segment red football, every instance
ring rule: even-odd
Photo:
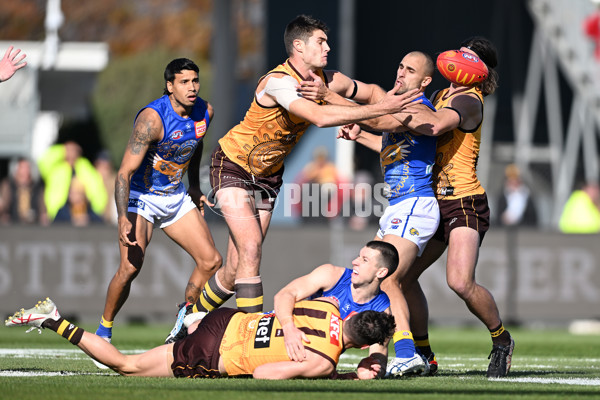
[[[438,55],[437,60],[437,67],[440,72],[446,79],[455,84],[461,86],[474,86],[486,79],[488,75],[488,69],[484,62],[478,57],[471,53],[458,50],[447,50]]]

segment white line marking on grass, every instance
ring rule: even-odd
[[[53,376],[69,376],[92,375],[109,375],[105,373],[91,373],[69,372],[66,371],[56,372],[27,371],[4,370],[0,370],[0,377],[30,377]]]
[[[501,378],[489,379],[495,381],[500,381],[514,383],[514,382],[525,383],[555,384],[579,385],[586,386],[600,386],[600,379],[582,378],[535,378]]]

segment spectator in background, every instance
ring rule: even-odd
[[[44,225],[48,225],[48,219],[43,199],[43,195],[44,191],[42,183],[38,180],[34,179],[31,162],[25,158],[18,158],[14,163],[10,176],[4,179],[0,187],[0,222],[4,224],[14,223],[15,224],[33,224],[38,223]]]
[[[65,205],[59,209],[54,219],[53,223],[69,223],[76,227],[82,227],[87,226],[92,223],[101,223],[103,222],[102,218],[91,209],[90,203],[86,196],[85,187],[82,181],[75,176],[73,176],[69,188],[68,199]]]
[[[28,62],[20,62],[26,58],[26,54],[22,54],[18,59],[17,57],[21,50],[17,48],[13,53],[13,46],[9,46],[0,62],[0,82],[6,81],[14,75],[16,71],[26,66]]]
[[[317,201],[319,206],[317,214],[311,213],[312,207],[304,208],[309,211],[309,215],[302,215],[302,221],[306,222],[310,220],[308,217],[312,217],[312,220],[322,219],[325,213],[328,216],[337,216],[343,201],[342,194],[338,192],[339,185],[341,180],[335,165],[329,158],[328,149],[324,146],[318,146],[313,153],[313,160],[306,165],[299,175],[296,180],[302,187],[302,195],[309,195],[312,201]],[[301,214],[303,210],[302,201],[299,206]],[[320,208],[326,204],[327,208],[326,211]],[[304,184],[309,184],[308,187]],[[313,192],[318,191],[318,193]]]
[[[94,213],[102,215],[106,207],[108,198],[102,177],[87,158],[83,157],[80,145],[73,141],[68,141],[63,144],[57,144],[50,147],[38,161],[38,166],[46,188],[44,196],[45,203],[50,220],[54,220],[59,209],[67,203],[72,176],[76,176],[84,185],[86,196]]]
[[[537,214],[530,194],[530,190],[527,185],[523,182],[519,168],[514,164],[509,164],[505,169],[505,177],[504,186],[498,204],[498,208],[501,212],[499,219],[500,224],[504,226],[533,226],[537,225]]]
[[[595,182],[590,182],[585,184],[579,189],[573,192],[565,204],[559,223],[560,232],[574,234],[589,234],[600,233],[600,186]]]
[[[94,166],[102,178],[107,194],[108,200],[107,205],[101,218],[108,224],[117,225],[117,212],[115,199],[115,190],[116,172],[111,161],[110,154],[105,150],[101,150],[98,154],[94,162]]]
[[[594,55],[597,61],[600,61],[600,0],[590,0],[597,6],[596,10],[584,19],[583,24],[583,28],[584,32],[594,43],[595,47],[594,51]]]

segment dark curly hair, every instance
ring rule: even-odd
[[[394,334],[395,328],[395,321],[392,315],[382,312],[367,310],[354,315],[345,321],[344,328],[345,334],[358,346],[371,345],[377,343],[384,345],[387,340]]]
[[[498,63],[497,52],[496,48],[492,42],[484,37],[476,36],[465,39],[461,44],[460,47],[465,47],[475,52],[488,68],[488,78],[479,84],[479,88],[481,89],[483,96],[486,96],[494,93],[498,86],[499,76],[495,69]]]

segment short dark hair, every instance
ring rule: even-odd
[[[395,322],[393,316],[384,312],[379,312],[371,310],[367,310],[354,315],[345,322],[343,330],[356,346],[371,345],[377,343],[384,345],[387,340],[394,334],[395,328]]]
[[[308,40],[315,30],[322,30],[325,34],[329,30],[326,24],[323,22],[310,16],[304,15],[303,14],[297,16],[287,24],[284,34],[284,43],[288,56],[291,56],[293,52],[293,41],[297,39],[307,42]]]
[[[199,74],[199,68],[192,60],[185,58],[179,58],[171,61],[166,67],[164,73],[165,86],[163,95],[169,95],[170,93],[167,89],[167,82],[173,82],[176,74],[184,70],[192,70]]]
[[[370,248],[379,252],[379,261],[378,263],[379,267],[388,268],[388,273],[386,277],[391,276],[396,270],[399,263],[399,255],[397,249],[392,244],[382,241],[374,240],[367,243],[366,247]]]
[[[461,44],[460,47],[465,47],[475,52],[480,59],[485,63],[488,68],[488,77],[481,83],[479,85],[483,95],[486,96],[494,93],[498,86],[499,76],[495,69],[498,63],[497,52],[495,45],[489,40],[480,36],[476,36],[465,39]]]

